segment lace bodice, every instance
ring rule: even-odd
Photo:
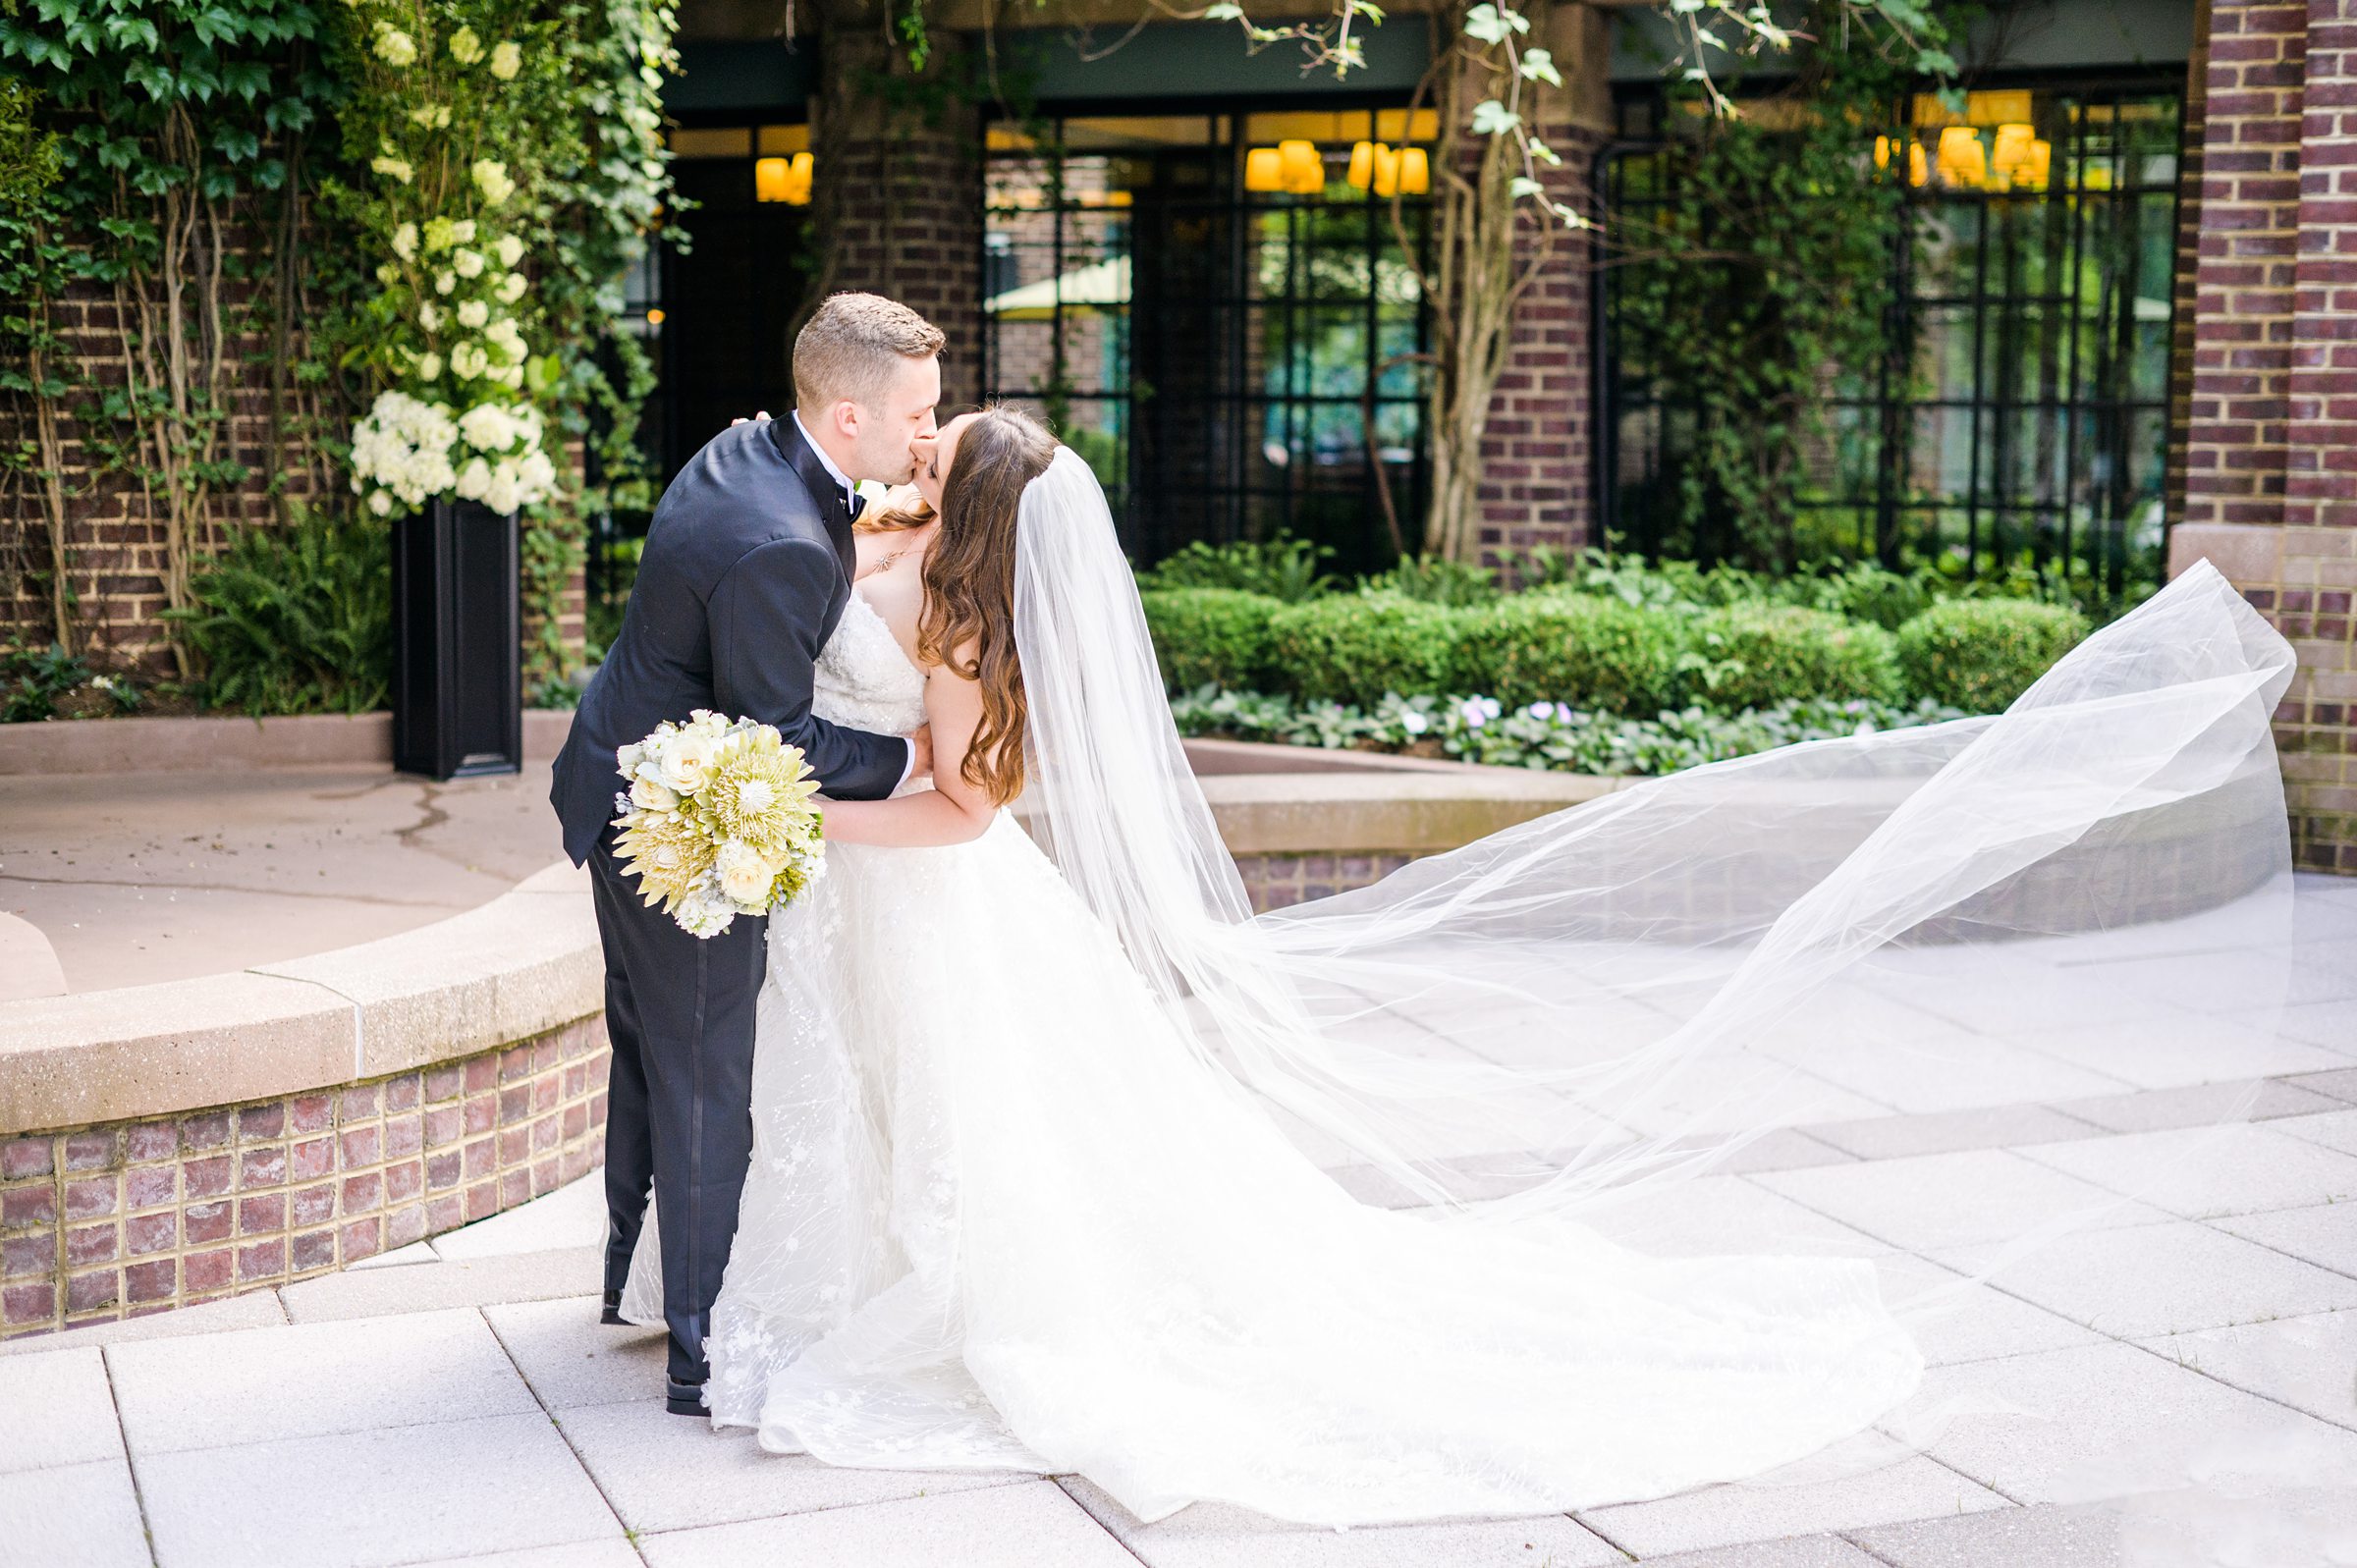
[[[925,676],[908,658],[879,613],[855,590],[814,667],[813,711],[828,722],[882,734],[905,734],[925,724]]]

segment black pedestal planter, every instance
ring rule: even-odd
[[[478,502],[443,501],[393,524],[393,605],[395,655],[393,697],[395,768],[438,779],[520,771],[521,756],[521,628],[519,530],[516,517],[492,513]]]

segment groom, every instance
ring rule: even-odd
[[[750,1087],[757,995],[765,977],[766,919],[739,918],[724,935],[699,941],[643,903],[613,856],[617,748],[702,708],[776,726],[787,744],[801,748],[829,796],[877,799],[931,764],[927,736],[886,737],[834,726],[812,714],[814,662],[848,603],[854,569],[854,479],[904,482],[912,476],[911,441],[934,430],[944,334],[907,307],[871,294],[830,297],[795,338],[793,360],[797,409],[792,420],[742,423],[714,437],[670,483],[654,515],[621,630],[582,700],[555,768],[552,795],[572,860],[589,864],[606,967],[606,1019],[612,1050],[605,1162],[610,1224],[604,1277],[605,1321],[614,1323],[652,1182],[657,1200],[669,1353],[667,1405],[675,1414],[703,1414],[704,1342],[732,1241],[751,1147]]]

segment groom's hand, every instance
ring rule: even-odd
[[[933,754],[929,726],[922,726],[908,736],[914,754],[909,778],[931,777],[933,765]]]

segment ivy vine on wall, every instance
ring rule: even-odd
[[[130,487],[159,524],[165,629],[182,676],[202,680],[191,643],[191,581],[235,523],[395,512],[426,492],[385,485],[386,433],[356,420],[389,390],[470,429],[445,485],[525,510],[526,679],[563,674],[562,610],[579,568],[582,511],[647,479],[635,457],[636,406],[652,388],[646,356],[621,328],[621,278],[663,223],[669,189],[658,104],[676,21],[668,5],[633,0],[0,0],[0,492],[37,519],[23,566],[69,651],[81,628],[77,521],[97,490]],[[570,455],[588,449],[600,486],[585,490]],[[266,385],[265,418],[241,417],[241,399]]]

